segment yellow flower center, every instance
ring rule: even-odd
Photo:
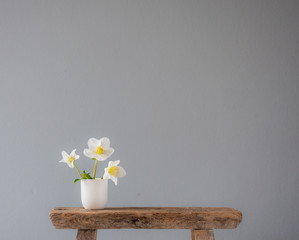
[[[119,170],[117,166],[114,166],[110,167],[110,169],[108,171],[109,174],[113,176],[117,176],[119,172]]]
[[[103,154],[104,152],[104,151],[103,147],[99,146],[96,148],[96,149],[95,153],[99,155]]]
[[[73,156],[69,156],[68,159],[68,160],[71,164],[75,159]]]

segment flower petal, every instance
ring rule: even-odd
[[[107,159],[106,155],[102,154],[101,155],[95,154],[94,157],[95,158],[99,161],[103,161]]]
[[[113,167],[112,163],[113,165],[113,161],[109,161],[108,165],[108,169],[107,167],[108,170],[112,165]]]
[[[96,149],[100,144],[100,140],[99,140],[95,138],[90,138],[88,141],[88,146],[90,150],[95,151]]]
[[[75,155],[75,160],[79,159],[81,157],[79,155]]]
[[[110,146],[110,139],[106,137],[104,137],[99,140],[100,141],[100,145],[105,149],[105,148],[109,148]]]
[[[103,154],[100,155],[102,159],[102,160],[106,160],[108,158],[114,153],[114,149],[112,148],[108,148],[106,149],[105,149]]]
[[[116,186],[117,184],[117,178],[113,176],[110,175],[110,179],[115,183]]]
[[[63,159],[58,162],[61,162],[66,163],[67,161],[64,157]]]
[[[84,149],[84,151],[83,152],[86,157],[91,158],[96,158],[96,155],[92,150],[88,149]]]
[[[123,167],[119,166],[118,165],[118,169],[119,171],[117,177],[120,178],[124,177],[125,175],[126,177],[126,172]]]
[[[76,153],[76,149],[73,149],[71,153],[70,152],[70,156],[75,156],[76,155],[75,151]]]
[[[113,162],[113,166],[117,166],[120,162],[120,160],[117,160]]]
[[[103,176],[103,179],[109,179],[110,177],[110,176],[108,172],[108,169],[110,168],[105,168],[105,172]]]
[[[67,159],[69,156],[65,151],[62,151],[61,153],[63,158]]]
[[[110,161],[109,163],[109,167],[116,166],[117,166],[116,162],[118,161]]]
[[[100,161],[105,161],[108,157],[104,154],[100,155],[96,155],[98,156],[96,158]]]
[[[74,168],[73,160],[72,162],[67,161],[69,162],[66,162],[70,168]]]

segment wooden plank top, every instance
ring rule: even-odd
[[[59,208],[54,208],[50,213],[50,218],[55,228],[62,229],[145,229],[229,229],[236,228],[242,220],[242,214],[240,211],[230,208],[214,208],[192,207],[136,207],[114,208],[108,208],[96,210],[88,210],[81,208],[61,207]]]

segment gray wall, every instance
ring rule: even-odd
[[[299,20],[299,1],[224,0],[188,1],[7,1],[0,0],[0,145],[1,155],[0,239],[75,239],[75,231],[53,229],[48,217],[49,210],[57,206],[80,206],[80,184],[71,183],[77,176],[75,170],[57,162],[61,159],[61,150],[71,151],[74,147],[82,157],[77,163],[80,169],[92,170],[93,162],[83,157],[82,152],[89,138],[108,136],[116,150],[111,160],[121,159],[128,176],[120,181],[117,187],[109,182],[109,206],[226,206],[241,210],[245,218],[237,230],[219,230],[215,232],[216,239],[244,240],[261,239],[266,240],[299,239]],[[186,239],[190,239],[189,230],[106,230],[100,232],[98,239]],[[99,170],[104,167],[101,162]]]

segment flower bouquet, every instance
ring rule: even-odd
[[[75,179],[74,182],[81,181],[81,200],[84,208],[89,209],[101,209],[105,207],[107,202],[108,188],[108,179],[110,179],[117,185],[118,178],[124,177],[127,174],[123,167],[119,166],[120,160],[113,161],[109,161],[108,167],[104,169],[104,173],[102,177],[96,179],[97,165],[98,161],[104,161],[112,155],[114,151],[114,149],[110,147],[110,140],[106,137],[100,138],[102,139],[90,138],[88,141],[88,148],[83,151],[84,155],[89,158],[95,161],[94,169],[92,177],[87,171],[80,172],[78,168],[75,163],[76,160],[80,158],[80,156],[76,154],[76,148],[69,154],[62,150],[62,159],[60,162],[66,163],[70,168],[75,168],[79,174],[80,178]]]

